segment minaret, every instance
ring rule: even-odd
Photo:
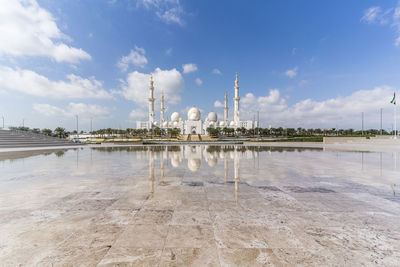
[[[240,99],[239,95],[238,76],[236,72],[235,88],[235,97],[233,98],[234,102],[234,118],[235,126],[238,127],[239,127],[240,116],[239,113],[239,103]]]
[[[154,123],[154,100],[155,102],[154,93],[154,85],[152,73],[150,78],[149,95],[149,99],[148,97],[149,103],[149,120],[150,128],[152,128]]]
[[[228,126],[228,105],[227,90],[225,90],[224,106],[224,121],[226,126]]]
[[[160,113],[161,111],[160,118],[160,127],[162,127],[162,123],[163,125],[165,119],[164,118],[165,109],[164,102],[164,91],[162,88],[161,95],[161,106]]]

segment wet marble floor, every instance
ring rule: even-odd
[[[230,146],[147,146],[143,147],[99,148],[74,149],[40,153],[14,152],[0,156],[0,266],[400,266],[400,260],[400,174],[399,155],[395,153],[336,152],[313,149]]]

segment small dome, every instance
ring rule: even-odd
[[[187,114],[189,122],[190,121],[199,121],[200,119],[200,111],[197,107],[193,107],[191,108],[190,108]]]
[[[208,120],[212,122],[216,122],[218,118],[216,113],[214,112],[210,112],[207,117]]]
[[[154,124],[156,126],[158,126],[158,121],[155,121]]]
[[[209,126],[214,126],[216,123],[212,121],[209,123]]]
[[[168,123],[169,122],[165,121],[162,123],[162,127],[168,127]]]
[[[178,125],[178,121],[174,121],[172,125],[175,127],[179,126]]]
[[[179,121],[180,117],[179,113],[177,112],[173,112],[171,115],[171,121],[174,122],[175,122]]]
[[[229,125],[231,126],[235,126],[235,122],[233,121],[231,121]]]
[[[225,122],[224,121],[220,121],[219,124],[219,126],[224,127],[225,126]]]

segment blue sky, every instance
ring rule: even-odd
[[[155,97],[159,100],[159,90],[163,87],[167,94],[167,115],[177,110],[186,120],[186,110],[194,104],[201,109],[203,118],[210,111],[216,111],[221,119],[224,90],[228,89],[231,108],[235,71],[239,74],[242,119],[252,119],[258,110],[262,126],[284,127],[361,128],[361,112],[365,113],[365,128],[379,128],[379,109],[384,108],[384,128],[389,129],[392,125],[393,107],[389,104],[394,90],[400,85],[400,38],[400,7],[398,2],[389,0],[331,1],[189,1],[167,0],[111,0],[73,1],[28,0],[14,1],[0,0],[3,9],[0,14],[0,113],[5,117],[6,125],[20,126],[24,118],[26,126],[42,128],[62,126],[72,130],[75,126],[75,114],[80,115],[80,129],[89,129],[91,116],[94,128],[113,127],[134,128],[137,120],[146,119],[147,111],[146,99],[149,73],[154,73],[157,88]]]

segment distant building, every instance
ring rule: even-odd
[[[232,121],[228,121],[228,103],[227,92],[225,89],[224,108],[224,116],[223,120],[218,121],[218,115],[214,112],[210,112],[204,121],[201,120],[201,114],[199,109],[194,106],[190,108],[187,114],[187,120],[184,121],[178,112],[173,112],[169,121],[165,119],[164,92],[162,89],[161,94],[160,122],[155,121],[154,108],[154,83],[152,74],[150,78],[149,95],[148,102],[149,100],[149,111],[148,115],[149,117],[148,121],[137,121],[136,129],[151,129],[157,127],[164,129],[179,128],[182,134],[207,134],[206,130],[210,127],[213,128],[221,128],[228,127],[236,129],[243,127],[248,130],[257,127],[257,123],[250,120],[244,121],[240,121],[240,108],[239,101],[240,103],[239,90],[239,82],[237,72],[234,86],[235,92],[233,100],[234,100],[234,117]]]

